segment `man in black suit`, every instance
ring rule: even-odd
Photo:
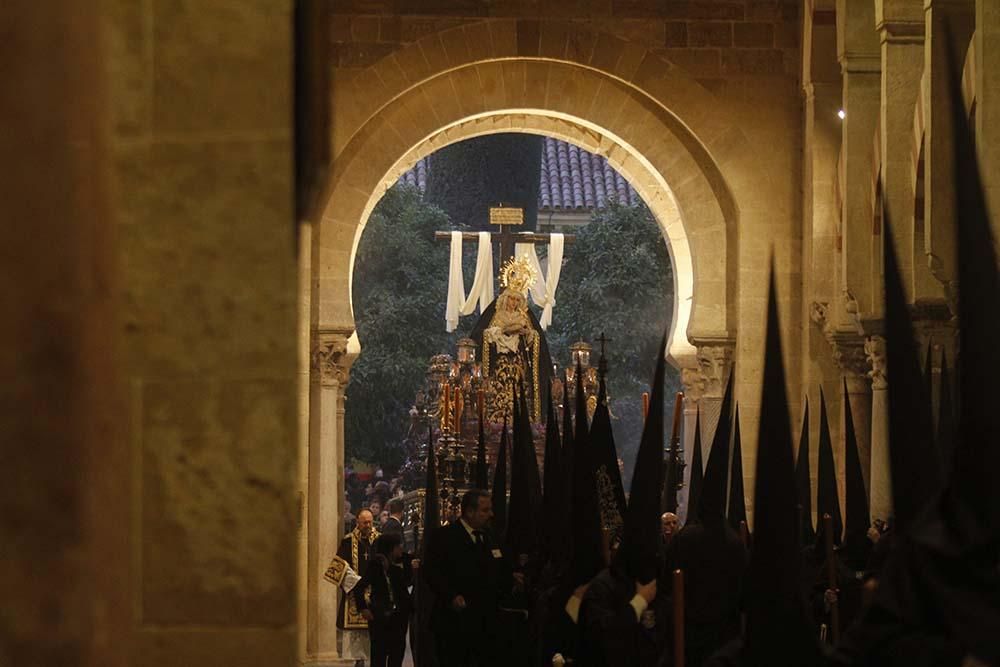
[[[460,519],[440,529],[431,536],[423,567],[435,598],[432,622],[441,667],[482,667],[494,664],[495,651],[494,640],[499,595],[510,591],[515,583],[522,583],[505,562],[500,550],[491,544],[488,532],[484,530],[493,515],[491,497],[487,491],[472,489],[463,496]]]
[[[380,534],[385,535],[393,534],[399,536],[401,543],[403,542],[403,528],[402,523],[404,508],[404,504],[401,498],[392,498],[387,504],[387,509],[389,513],[389,517],[380,527]]]

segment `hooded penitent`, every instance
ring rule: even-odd
[[[845,379],[843,397],[845,413],[845,488],[846,521],[843,546],[841,552],[846,562],[855,570],[864,570],[870,551],[870,542],[867,537],[867,531],[871,524],[868,501],[858,449],[852,410],[850,404]]]
[[[749,565],[746,605],[746,629],[743,664],[758,667],[802,667],[822,664],[822,655],[806,610],[800,587],[801,559],[797,542],[798,504],[793,458],[793,450],[773,274],[770,283],[764,374],[764,389],[761,406],[754,502],[755,515],[754,544]]]
[[[940,489],[940,466],[937,449],[933,441],[933,429],[930,398],[926,392],[928,386],[921,372],[919,357],[893,243],[884,242],[886,364],[889,378],[888,397],[889,456],[892,479],[892,495],[893,513],[896,529],[905,529],[910,526],[920,511]],[[889,242],[893,238],[888,210],[884,216],[885,239]]]
[[[909,644],[915,659],[907,664],[946,664],[930,651],[934,649],[954,665],[971,655],[981,664],[1000,664],[1000,554],[1000,487],[994,478],[1000,466],[1000,411],[996,407],[1000,394],[996,384],[1000,363],[994,347],[1000,338],[1000,315],[994,305],[1000,302],[1000,291],[992,233],[987,216],[974,147],[959,84],[954,44],[946,25],[944,46],[949,63],[957,213],[956,217],[960,347],[959,376],[959,424],[951,475],[943,493],[936,494],[937,449],[931,440],[930,415],[925,397],[912,394],[916,386],[923,393],[912,329],[892,242],[884,243],[890,459],[897,534],[866,623],[855,626],[860,639],[861,653],[895,656]],[[884,238],[893,239],[888,210],[884,219]]]
[[[706,525],[717,525],[725,520],[728,483],[730,438],[732,433],[732,407],[733,377],[736,372],[731,372],[722,403],[719,422],[714,435],[712,447],[707,461],[698,510],[699,521]]]
[[[507,519],[507,465],[508,431],[507,424],[505,419],[502,430],[494,473],[492,489],[493,525],[493,531],[494,543],[500,544],[504,542]]]
[[[604,374],[600,379],[598,399],[589,434],[590,449],[594,458],[595,473],[601,518],[602,530],[620,536],[623,525],[623,519],[626,506],[626,501],[611,424],[610,412],[607,403],[607,394]]]
[[[576,425],[573,448],[572,462],[573,468],[571,513],[572,537],[573,545],[571,575],[575,584],[584,583],[594,577],[604,566],[600,526],[600,516],[592,453],[589,445],[586,402],[582,380],[582,367],[578,364],[576,372],[576,392],[575,409]]]
[[[555,524],[562,525],[566,522],[555,517],[567,517],[566,496],[563,491],[561,448],[558,420],[552,400],[551,387],[547,404],[547,414],[543,471],[543,516],[552,519],[550,527],[542,533],[544,554],[546,560],[553,563],[561,563],[563,550],[561,546],[565,541],[564,537],[557,529]]]
[[[799,507],[799,533],[800,543],[804,546],[813,544],[816,538],[812,517],[812,494],[810,477],[809,436],[809,408],[807,399],[805,404],[798,453],[798,457],[795,470],[797,494]]]
[[[840,545],[843,528],[839,499],[834,458],[824,395],[821,388],[820,395],[820,435],[818,455],[817,501],[817,543],[821,548],[824,543],[824,527],[823,515],[830,514],[832,521],[833,541],[835,545]]]
[[[701,438],[700,411],[699,405],[696,416],[692,461],[689,484],[688,503],[685,524],[692,524],[698,521],[698,511],[703,483],[704,471]]]
[[[732,462],[730,474],[729,502],[727,516],[733,529],[739,531],[742,523],[747,521],[742,460],[741,434],[740,429],[739,408],[737,405],[734,420]]]
[[[511,479],[507,529],[505,535],[505,550],[508,555],[515,556],[522,554],[535,555],[539,547],[540,516],[542,507],[541,484],[539,476],[527,405],[523,391],[519,392],[515,391],[513,413],[513,443],[511,461]]]
[[[628,575],[640,582],[650,582],[657,576],[659,557],[660,502],[663,483],[663,443],[664,435],[663,412],[666,335],[660,342],[659,355],[651,389],[649,413],[646,418],[633,472],[623,542],[621,546],[621,560]]]

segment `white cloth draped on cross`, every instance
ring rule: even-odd
[[[493,256],[490,232],[478,232],[478,252],[475,276],[469,294],[465,294],[462,260],[462,233],[454,230],[451,234],[450,268],[446,310],[446,332],[454,331],[461,316],[472,314],[478,304],[480,313],[485,311],[494,298]],[[551,322],[556,290],[560,277],[564,246],[564,235],[556,233],[551,235],[547,276],[542,271],[533,244],[515,244],[515,256],[527,256],[534,266],[537,277],[535,284],[530,287],[529,292],[533,301],[543,309],[539,324],[544,331]]]
[[[455,330],[460,316],[473,313],[478,302],[480,312],[484,312],[494,298],[494,287],[492,249],[490,232],[479,232],[479,244],[475,276],[468,296],[465,295],[462,261],[462,232],[452,231],[451,238],[450,268],[446,310],[446,331],[450,333]]]
[[[515,244],[515,256],[520,257],[527,256],[532,263],[537,277],[535,284],[530,287],[529,292],[533,301],[544,310],[538,321],[542,329],[546,330],[552,320],[552,313],[555,302],[555,293],[560,277],[564,246],[564,236],[559,233],[553,233],[551,237],[548,259],[548,273],[544,275],[535,251],[534,244]]]

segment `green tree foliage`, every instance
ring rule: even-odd
[[[355,264],[353,298],[355,319],[362,352],[352,369],[346,394],[345,435],[348,458],[378,463],[390,470],[402,463],[401,443],[408,423],[408,412],[423,382],[430,357],[453,349],[453,334],[445,333],[444,320],[448,274],[448,244],[434,242],[434,231],[450,228],[448,217],[442,210],[423,201],[419,192],[413,188],[397,185],[390,189],[374,209],[360,241]]]
[[[477,231],[488,229],[488,207],[500,204],[524,208],[525,230],[534,230],[536,225],[541,167],[542,137],[523,133],[504,133],[473,138],[444,147],[431,156],[426,195],[427,200],[441,207],[453,222],[465,225]]]
[[[453,353],[454,343],[476,324],[474,315],[461,319],[460,330],[448,335],[443,328],[448,274],[448,244],[433,241],[434,231],[453,228],[445,211],[424,201],[416,190],[398,185],[390,189],[376,207],[361,238],[356,259],[353,296],[355,317],[363,352],[351,370],[345,428],[347,457],[378,463],[390,471],[402,463],[402,442],[408,422],[408,411],[424,381],[430,356],[444,352]],[[673,309],[673,274],[662,232],[645,205],[630,206],[613,203],[594,213],[592,222],[580,231],[574,244],[568,247],[561,278],[553,324],[547,334],[553,357],[563,366],[569,361],[569,345],[582,338],[596,345],[593,363],[597,364],[597,338],[603,331],[612,341],[608,346],[609,378],[616,441],[630,474],[642,427],[641,393],[648,390],[659,340]],[[475,252],[467,252],[464,261],[467,286],[474,271]],[[679,382],[676,373],[667,377],[669,402]]]
[[[606,207],[594,212],[591,223],[580,231],[574,244],[569,246],[561,276],[553,322],[548,334],[550,347],[561,366],[569,362],[569,345],[582,338],[595,346],[592,361],[596,365],[600,349],[597,339],[603,331],[610,340],[607,351],[609,370],[608,385],[612,400],[611,410],[619,419],[614,425],[616,444],[626,464],[626,475],[630,476],[642,429],[641,394],[649,389],[660,339],[672,315],[674,295],[672,269],[662,231],[645,205],[630,206],[610,200]],[[668,367],[666,394],[671,403],[680,381],[677,373]]]

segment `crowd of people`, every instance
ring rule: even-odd
[[[396,476],[386,480],[383,468],[377,467],[368,480],[349,468],[345,473],[345,489],[344,534],[350,533],[356,525],[357,513],[364,508],[372,514],[376,528],[382,526],[389,518],[391,513],[389,506],[392,499],[402,498],[405,492],[402,476]]]

